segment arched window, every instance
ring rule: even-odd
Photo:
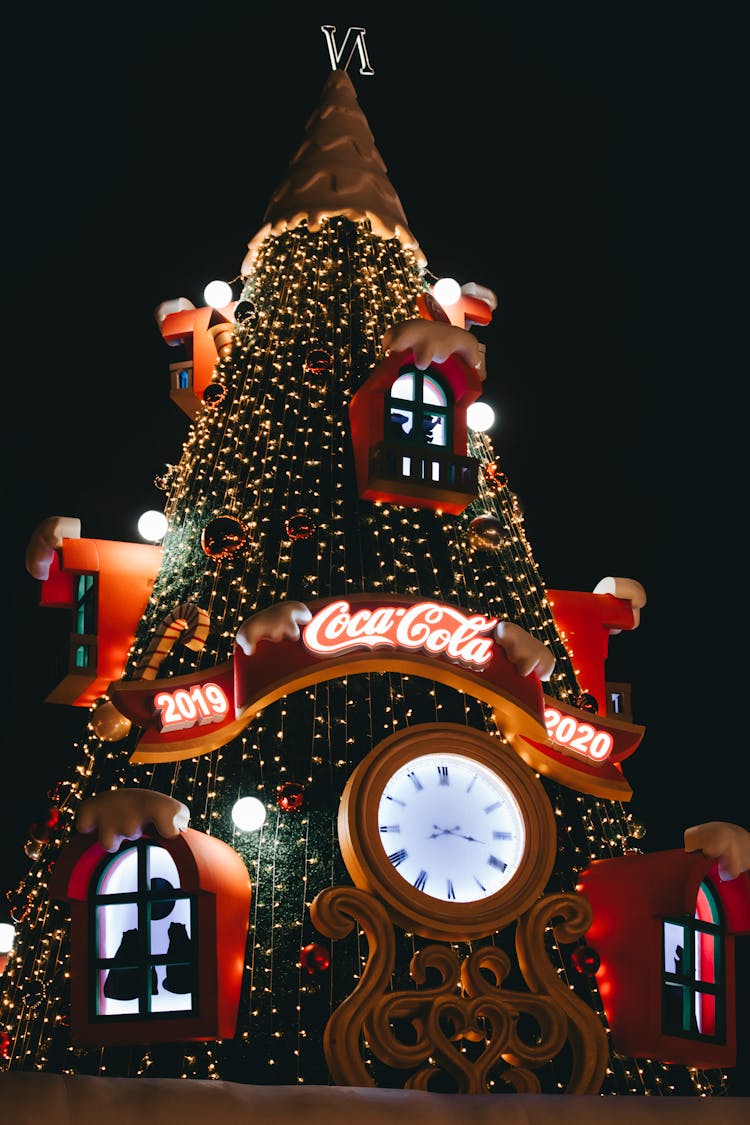
[[[723,1042],[726,1026],[724,968],[724,950],[719,903],[709,884],[704,881],[699,888],[694,917],[665,919],[663,927],[663,948],[662,1013],[663,1031],[667,1034]]]
[[[134,843],[124,844],[114,857],[108,857],[100,869],[95,883],[96,891],[90,900],[90,921],[91,929],[92,1017],[139,1017],[164,1013],[194,1013],[197,1009],[197,929],[195,896],[180,890],[179,874],[174,859],[165,848],[142,838]]]
[[[470,367],[458,354],[451,354],[443,362],[433,361],[425,372],[418,370],[410,351],[388,353],[353,395],[349,410],[359,496],[364,500],[385,501],[412,507],[458,514],[478,495],[478,459],[467,455],[467,408],[479,396],[481,385],[478,369]]]
[[[452,413],[453,405],[448,390],[432,370],[422,371],[410,366],[401,370],[386,396],[386,440],[401,440],[414,445],[452,448]]]

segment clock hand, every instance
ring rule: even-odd
[[[460,825],[456,825],[454,829],[444,829],[442,833],[447,834],[456,835],[460,838],[462,838],[470,842],[477,842],[484,843],[484,842],[470,835],[462,834],[460,831]],[[435,825],[433,826],[436,828],[439,826]]]
[[[469,842],[475,842],[484,843],[484,842],[470,835],[462,834],[460,832],[460,825],[456,825],[454,829],[442,828],[434,823],[433,827],[436,831],[430,834],[427,838],[432,839],[442,835],[454,835],[466,840]]]

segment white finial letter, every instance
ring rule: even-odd
[[[336,27],[332,25],[322,25],[321,29],[325,36],[332,68],[333,70],[340,69],[347,70],[355,50],[358,49],[360,62],[360,75],[373,75],[374,71],[369,61],[365,40],[366,29],[357,27],[351,27],[347,29],[346,35],[340,50],[337,51],[335,37]],[[354,34],[354,41],[349,48],[350,38]],[[346,53],[346,58],[342,67],[339,66]]]

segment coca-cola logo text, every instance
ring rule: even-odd
[[[485,635],[492,633],[499,619],[478,615],[467,616],[455,608],[431,602],[420,602],[410,606],[382,606],[371,609],[361,608],[351,612],[350,602],[342,600],[329,603],[317,612],[303,630],[302,639],[307,648],[318,655],[331,655],[362,647],[374,648],[380,646],[413,650],[422,649],[434,656],[443,655],[451,660],[478,667],[486,665],[493,655],[494,639]]]

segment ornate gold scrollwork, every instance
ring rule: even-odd
[[[607,1032],[596,1014],[561,981],[547,957],[538,955],[544,952],[544,932],[547,922],[552,923],[557,941],[570,944],[586,933],[592,922],[592,911],[587,899],[579,894],[557,894],[542,897],[519,919],[516,932],[516,952],[523,976],[531,989],[550,995],[564,1012],[568,1022],[568,1034],[573,1062],[566,1093],[586,1094],[599,1092],[606,1070],[608,1059]]]
[[[363,1038],[379,1062],[396,1069],[412,1070],[404,1088],[428,1090],[440,1074],[450,1075],[459,1093],[487,1093],[498,1078],[520,1093],[540,1092],[540,1084],[533,1071],[551,1061],[569,1042],[573,1055],[572,1075],[566,1093],[593,1093],[599,1091],[607,1059],[606,1032],[593,1013],[561,982],[549,960],[544,945],[545,922],[562,917],[563,925],[556,932],[559,941],[573,941],[591,924],[587,902],[577,895],[554,895],[540,900],[519,920],[516,938],[518,961],[530,992],[502,988],[510,969],[510,960],[504,951],[490,946],[475,951],[462,961],[448,945],[430,944],[415,954],[409,967],[415,990],[390,992],[395,956],[395,937],[386,910],[374,896],[353,887],[330,887],[319,894],[311,905],[311,918],[317,929],[335,939],[343,938],[357,921],[365,932],[370,952],[358,985],[330,1016],[323,1044],[331,1075],[339,1085],[375,1086],[363,1062],[360,1047]],[[520,1015],[532,1017],[538,1030],[533,1045],[523,1041],[517,1029]],[[396,1034],[396,1026],[406,1023],[411,1028],[411,1042],[405,1042]]]
[[[314,926],[321,932],[335,939],[344,938],[357,921],[365,932],[369,949],[369,956],[357,986],[348,998],[335,1009],[327,1023],[324,1035],[324,1051],[331,1075],[337,1084],[359,1087],[375,1086],[360,1056],[360,1037],[365,1021],[376,998],[389,987],[395,961],[395,940],[392,926],[384,908],[375,898],[363,891],[352,887],[330,887],[319,893],[311,904],[310,915]]]

